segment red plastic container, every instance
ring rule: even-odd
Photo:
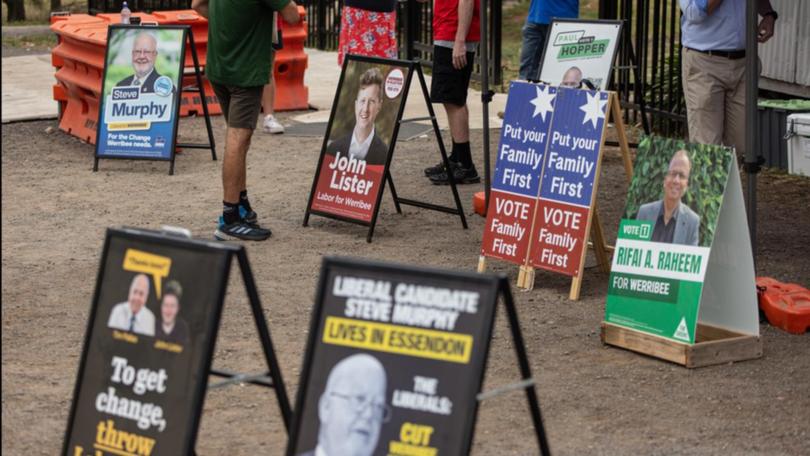
[[[797,284],[780,282],[772,278],[766,277],[758,277],[757,283],[759,306],[764,313],[770,324],[793,334],[802,334],[810,330],[810,290]]]

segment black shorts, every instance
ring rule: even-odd
[[[262,100],[263,86],[247,87],[239,87],[219,84],[211,81],[211,85],[217,97],[228,126],[234,128],[239,128],[255,130],[261,106]]]
[[[448,103],[460,106],[465,106],[475,53],[470,51],[466,53],[467,61],[467,65],[461,69],[454,68],[452,62],[452,49],[446,47],[433,45],[433,60],[432,77],[430,93],[431,101],[435,103]]]

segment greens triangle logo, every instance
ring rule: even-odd
[[[675,332],[672,337],[676,339],[682,340],[690,343],[690,337],[686,322],[683,316]]]

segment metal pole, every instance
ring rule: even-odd
[[[747,192],[746,205],[752,252],[756,263],[756,223],[757,209],[756,202],[757,198],[756,193],[757,175],[760,170],[759,152],[757,148],[757,120],[758,112],[757,108],[758,88],[758,29],[757,0],[746,0],[746,64],[745,71],[746,85],[745,148],[745,170],[747,174]]]
[[[481,96],[483,116],[483,153],[485,192],[485,210],[489,207],[489,203],[491,184],[490,177],[489,128],[488,105],[492,98],[493,93],[489,90],[488,33],[488,27],[487,0],[480,0],[480,26],[481,30],[480,35],[480,62],[482,77],[482,94]]]

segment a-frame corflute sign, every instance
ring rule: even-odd
[[[605,317],[606,324],[643,333],[690,346],[708,339],[702,335],[720,330],[742,337],[759,337],[759,330],[753,259],[743,203],[741,185],[732,150],[718,146],[685,143],[679,140],[646,136],[640,141],[633,182],[628,192],[626,210],[620,225],[609,283]]]

